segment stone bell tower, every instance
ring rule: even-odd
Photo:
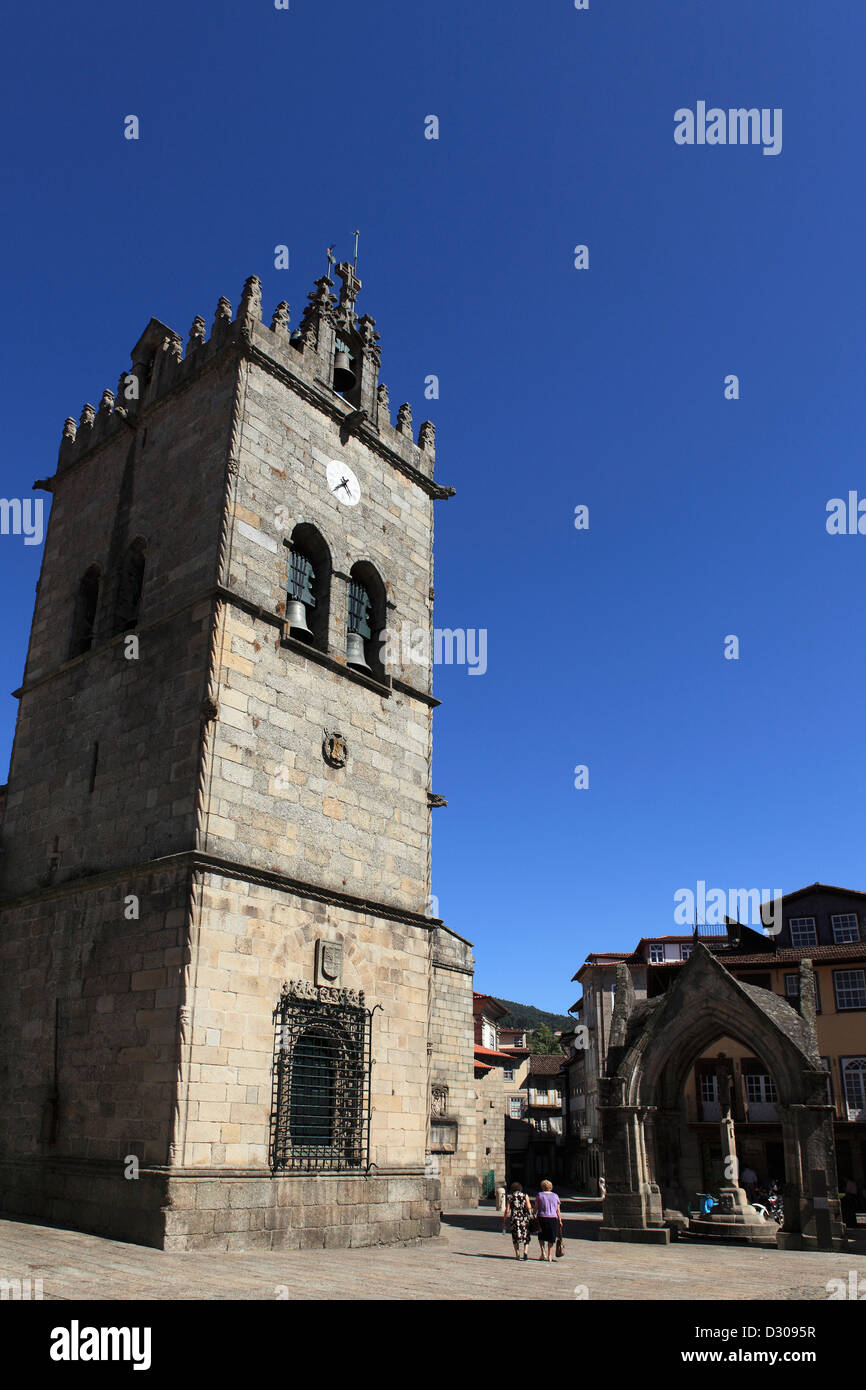
[[[221,298],[210,335],[196,317],[187,342],[154,318],[137,343],[118,387],[65,425],[56,475],[35,485],[54,494],[5,802],[0,917],[0,1207],[166,1248],[353,1245],[436,1233],[440,1199],[471,1201],[477,1192],[470,946],[430,913],[433,671],[385,642],[390,629],[431,629],[433,504],[453,492],[434,481],[434,426],[425,421],[415,440],[408,404],[392,426],[374,319],[354,312],[361,284],[349,263],[336,267],[343,288],[321,276],[293,333],[285,301],[264,326],[258,278],[247,279],[237,316]],[[430,1091],[450,1138],[441,1160],[430,1149]]]

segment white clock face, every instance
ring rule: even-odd
[[[333,460],[328,463],[326,473],[329,490],[343,505],[354,506],[360,501],[361,491],[360,484],[355,474],[349,466],[340,461]]]

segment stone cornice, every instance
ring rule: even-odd
[[[363,898],[321,885],[310,884],[275,870],[267,870],[230,860],[198,850],[188,850],[137,863],[83,875],[25,893],[0,899],[0,911],[43,901],[54,901],[84,891],[101,888],[120,882],[129,886],[137,877],[173,871],[209,873],[278,890],[294,896],[359,913],[431,930],[444,927],[442,920],[383,902]]]

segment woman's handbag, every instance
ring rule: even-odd
[[[560,1258],[564,1256],[563,1239],[561,1234],[557,1237],[555,1252],[557,1258]]]

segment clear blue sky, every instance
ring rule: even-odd
[[[391,1],[227,2],[21,7],[4,19],[4,407],[3,496],[28,496],[33,479],[53,472],[63,419],[115,383],[151,314],[185,334],[196,312],[210,322],[221,293],[236,305],[246,275],[262,276],[266,312],[287,297],[295,324],[330,242],[345,257],[360,227],[361,309],[377,319],[390,398],[437,422],[438,475],[458,496],[436,506],[437,625],[488,629],[488,674],[439,671],[435,787],[451,804],[435,814],[434,885],[445,921],[477,944],[477,988],[561,1011],[576,997],[570,978],[589,950],[631,947],[642,933],[673,932],[674,891],[694,885],[791,890],[817,880],[864,889],[866,537],[826,534],[826,500],[866,486],[864,459],[864,10],[845,0],[731,0],[723,6],[671,0],[593,0],[585,13],[566,0]],[[697,104],[783,109],[783,151],[674,144],[674,111]],[[4,605],[1,692],[20,683],[41,549],[0,537]],[[15,701],[0,695],[3,760],[11,744]],[[590,270],[572,268],[575,244],[590,246]],[[141,139],[123,140],[125,115],[139,115]],[[291,269],[275,271],[273,247],[290,246]],[[577,503],[591,507],[588,533],[572,526]],[[740,400],[722,398],[726,374],[740,376]],[[439,375],[441,399],[424,402],[424,378]],[[723,659],[724,637],[740,637],[740,661]],[[574,790],[574,765],[589,766],[590,789]],[[426,115],[439,115],[440,140],[424,140]]]

